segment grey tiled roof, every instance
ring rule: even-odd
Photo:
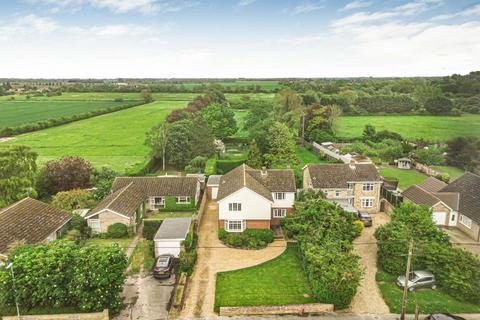
[[[347,188],[347,182],[380,182],[381,178],[374,164],[357,164],[353,166],[346,164],[308,164],[305,169],[309,171],[313,188]]]
[[[462,176],[458,178],[444,188],[440,190],[441,193],[446,192],[457,192],[460,194],[459,199],[459,212],[464,215],[468,217],[477,223],[480,223],[480,176],[469,172],[467,172]]]
[[[448,185],[444,182],[437,179],[433,177],[429,177],[424,180],[424,181],[417,185],[420,187],[425,190],[429,192],[437,192]]]
[[[403,196],[413,202],[417,204],[420,204],[427,205],[429,208],[439,202],[441,200],[431,193],[416,185],[413,185],[408,188],[402,192]]]
[[[0,253],[5,253],[8,247],[8,245],[16,241],[24,241],[29,244],[39,243],[47,239],[48,236],[60,228],[72,218],[69,213],[50,205],[28,197],[0,210]]]
[[[256,170],[244,164],[222,176],[220,180],[218,195],[217,199],[220,200],[237,191],[244,187],[246,187],[255,192],[272,201],[272,192],[295,192],[296,190],[294,172],[290,169],[270,169],[262,173],[262,170]]]

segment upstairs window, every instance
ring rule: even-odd
[[[364,183],[363,186],[363,191],[373,191],[374,187],[374,184],[372,183]]]
[[[241,210],[241,206],[242,208],[241,203],[229,203],[229,211],[241,211],[242,209]]]
[[[274,195],[275,200],[285,200],[286,196],[287,195],[283,192],[275,192]]]
[[[341,191],[339,190],[335,190],[335,197],[340,197],[341,193]]]

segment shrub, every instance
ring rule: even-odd
[[[221,227],[218,231],[218,236],[219,240],[223,240],[222,241],[226,238],[227,232],[222,228]]]
[[[266,243],[270,243],[273,242],[273,231],[270,229],[245,229],[244,234],[248,237],[256,240],[260,240]]]
[[[359,237],[364,228],[364,223],[361,221],[357,220],[353,222],[354,226],[353,230],[352,231],[352,237],[354,238]]]
[[[182,273],[187,273],[185,274],[190,275],[192,274],[197,257],[197,253],[195,249],[190,251],[184,251],[180,253],[179,260],[179,271]]]
[[[67,230],[71,231],[75,230],[79,231],[81,239],[85,239],[89,238],[91,234],[91,230],[86,220],[78,214],[73,214],[70,220],[67,224]]]
[[[242,248],[257,249],[265,247],[269,243],[273,242],[273,234],[272,230],[268,229],[247,229],[243,232],[239,233],[228,233],[223,229],[219,229],[218,234],[219,239],[228,245],[237,248]]]
[[[144,219],[143,222],[143,230],[142,235],[145,239],[149,240],[153,240],[154,237],[160,226],[162,222],[162,220],[150,220]]]
[[[235,233],[229,233],[226,238],[226,243],[231,246],[234,247],[243,247],[244,243],[244,238],[241,234]]]
[[[116,223],[109,226],[108,225],[107,233],[107,237],[112,238],[126,238],[129,236],[128,229],[126,225],[122,223]]]
[[[189,251],[195,248],[195,246],[197,239],[197,235],[191,232],[189,232],[186,237],[184,241],[182,243],[186,250]]]

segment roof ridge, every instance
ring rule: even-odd
[[[242,165],[243,169],[243,186],[246,186],[246,170],[245,163]]]
[[[14,208],[14,207],[28,199],[34,200],[36,200],[28,196],[4,208],[0,209],[0,213],[6,212],[6,211],[11,209]]]
[[[122,188],[117,191],[121,191],[104,207],[106,208],[110,207],[111,204],[118,199],[118,197],[130,187],[133,183],[133,181],[129,183],[129,184]]]

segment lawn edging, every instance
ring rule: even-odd
[[[239,307],[220,307],[219,316],[236,316],[259,315],[290,315],[294,314],[301,315],[309,314],[330,313],[334,311],[334,307],[333,304],[314,303],[310,303],[306,304],[283,305],[279,306],[261,306]]]

